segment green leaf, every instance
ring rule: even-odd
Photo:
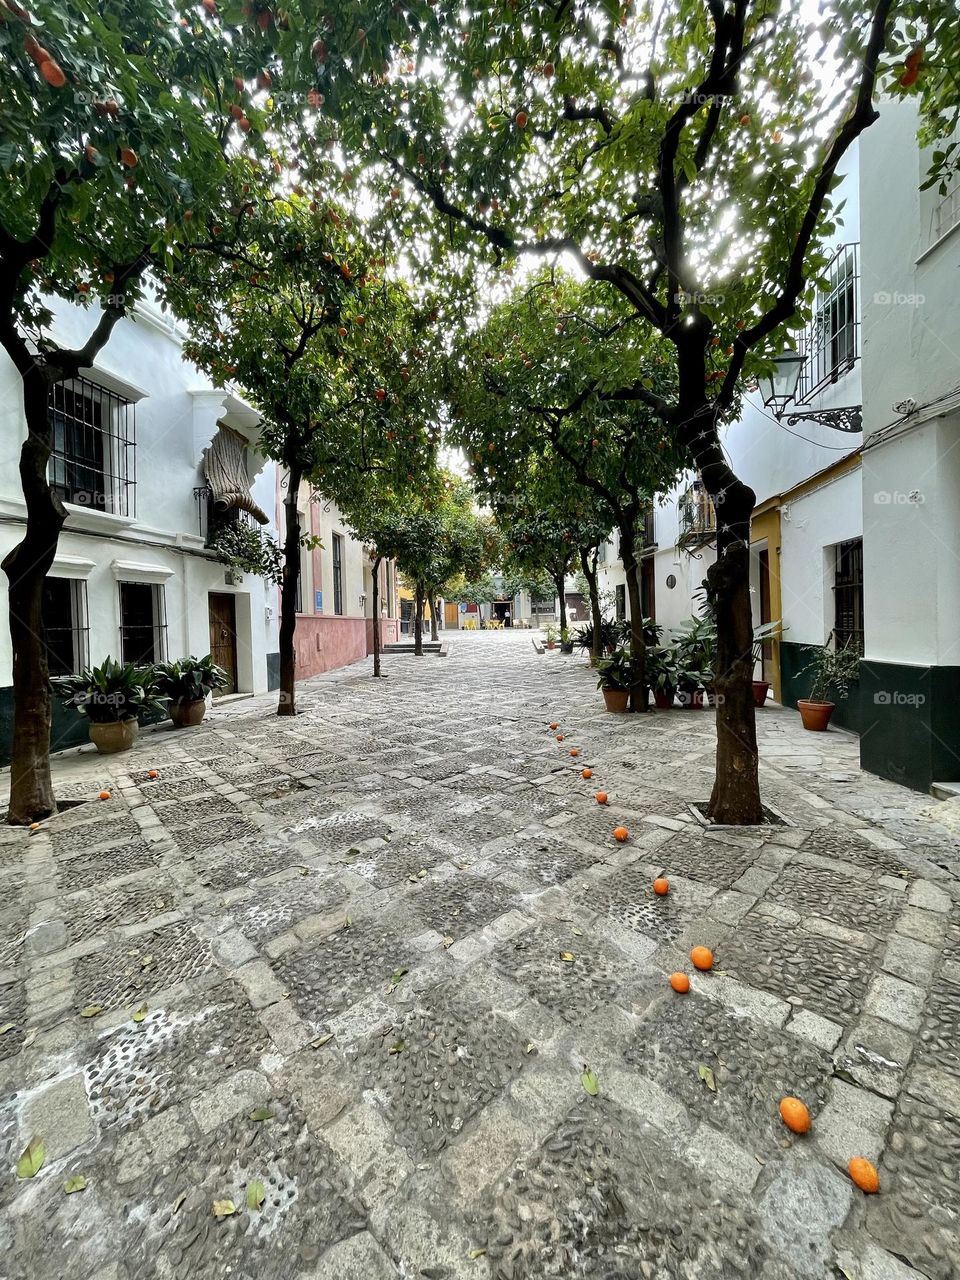
[[[486,1255],[487,1251],[485,1247],[478,1247],[470,1250],[468,1256],[470,1260],[475,1260]]]
[[[265,1202],[266,1196],[266,1191],[262,1181],[256,1180],[249,1183],[246,1190],[246,1204],[248,1209],[253,1210],[259,1210]]]
[[[566,963],[574,963],[575,957],[573,953],[566,951],[562,951],[559,956],[560,960]]]
[[[218,1220],[236,1214],[236,1207],[233,1201],[229,1199],[221,1199],[213,1202],[212,1209],[213,1214]]]
[[[402,1038],[389,1047],[389,1055],[398,1055],[406,1049],[405,1041]]]
[[[275,1114],[269,1107],[260,1107],[250,1113],[250,1118],[256,1122],[263,1122],[271,1120],[275,1118]]]
[[[15,1029],[15,1023],[11,1022],[8,1022],[0,1025],[0,1035],[3,1035],[14,1029]]]
[[[599,1089],[599,1082],[597,1074],[591,1069],[585,1067],[580,1077],[582,1086],[585,1092],[591,1096],[597,1096]]]
[[[64,1181],[63,1187],[66,1194],[72,1194],[84,1190],[88,1184],[84,1175],[77,1174],[69,1177]]]
[[[698,1065],[698,1076],[711,1092],[716,1092],[717,1088],[714,1073],[710,1067],[702,1063]]]
[[[148,1007],[146,1003],[144,1003],[132,1014],[132,1021],[137,1024],[142,1023],[145,1019],[148,1013]]]
[[[95,1016],[102,1012],[102,1006],[98,1004],[90,1004],[80,1010],[80,1016],[84,1018],[90,1018]]]
[[[45,1147],[42,1139],[33,1137],[21,1154],[16,1164],[16,1176],[21,1179],[29,1179],[36,1175],[45,1162]]]

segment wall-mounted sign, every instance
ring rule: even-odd
[[[323,595],[322,590],[317,590],[315,593],[315,612],[322,612],[323,606]]]
[[[676,576],[672,573],[667,576],[666,580],[666,584],[667,588],[672,590],[676,587],[677,581]]]

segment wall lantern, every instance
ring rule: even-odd
[[[849,406],[816,410],[807,408],[796,401],[798,385],[806,357],[796,352],[784,352],[775,358],[773,371],[759,378],[765,408],[770,408],[778,422],[784,421],[791,426],[807,421],[812,421],[836,430],[849,433],[858,433],[862,431],[862,406]],[[786,408],[792,401],[795,411],[786,415]]]

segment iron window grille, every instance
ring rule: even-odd
[[[617,621],[624,621],[626,618],[626,588],[625,584],[616,584],[615,589],[615,616]]]
[[[643,519],[642,544],[644,548],[653,548],[657,547],[655,525],[655,515],[652,506],[644,512]]]
[[[834,612],[835,616],[834,635],[836,648],[853,647],[862,654],[864,650],[863,569],[863,548],[862,539],[856,539],[838,544],[835,550]]]
[[[803,404],[827,386],[838,381],[840,377],[853,367],[860,355],[860,298],[859,243],[841,245],[825,270],[825,284],[818,289],[811,323],[801,336],[798,346],[799,354],[806,356],[798,381],[796,404]]]
[[[89,665],[89,621],[86,582],[81,579],[48,577],[44,583],[42,610],[45,649],[50,676],[73,675],[79,673]]]
[[[209,547],[216,542],[218,534],[226,527],[242,524],[262,533],[263,527],[250,512],[238,507],[223,509],[218,507],[214,501],[212,489],[209,485],[194,487],[193,493],[197,504],[198,531],[203,538],[205,546]]]
[[[164,587],[159,584],[128,582],[119,582],[120,631],[121,661],[143,666],[165,660],[167,649],[167,625]]]
[[[335,532],[332,543],[333,581],[333,607],[335,615],[341,615],[343,611],[343,537]]]
[[[52,449],[48,467],[49,484],[62,501],[121,516],[135,516],[136,464],[135,405],[120,395],[86,379],[77,377],[54,385],[50,390],[48,410],[51,429]]]

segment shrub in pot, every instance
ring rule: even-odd
[[[543,628],[545,640],[546,648],[551,650],[555,648],[557,639],[559,634],[559,628],[553,623],[548,623]]]
[[[753,629],[753,651],[754,667],[762,661],[762,647],[765,642],[779,637],[785,629],[782,625],[780,619],[761,624]],[[757,707],[761,707],[765,705],[770,685],[769,681],[753,679],[753,692],[754,702]]]
[[[629,650],[621,647],[612,656],[597,661],[598,682],[597,687],[602,690],[606,709],[611,712],[626,712],[629,700],[629,694],[633,681],[633,661]]]
[[[130,749],[137,735],[140,715],[151,712],[162,715],[166,709],[156,696],[154,668],[120,663],[108,656],[100,667],[93,667],[76,675],[56,677],[50,681],[55,696],[67,706],[75,709],[88,719],[90,737],[100,753],[114,753]]]
[[[679,675],[674,650],[667,646],[648,647],[646,658],[646,671],[653,693],[655,705],[661,709],[668,709],[673,706],[676,694]]]
[[[560,630],[560,645],[561,653],[566,654],[572,654],[574,647],[574,638],[568,627],[562,627]]]
[[[608,653],[616,650],[618,638],[617,624],[611,620],[602,619],[600,628],[599,647],[600,653]],[[593,622],[588,622],[580,626],[576,632],[575,641],[582,652],[592,654],[595,628]]]
[[[858,679],[861,656],[859,648],[851,645],[831,647],[829,642],[815,649],[808,664],[802,669],[802,673],[810,673],[812,678],[809,698],[796,700],[804,728],[813,731],[825,731],[837,704],[827,698],[832,691],[837,700],[844,701],[848,695],[850,684]]]
[[[213,662],[210,654],[202,658],[186,657],[173,662],[159,664],[156,669],[156,689],[159,696],[169,700],[169,711],[172,721],[178,727],[199,725],[204,717],[206,694],[215,689],[225,687],[229,682],[229,676],[225,670]]]

